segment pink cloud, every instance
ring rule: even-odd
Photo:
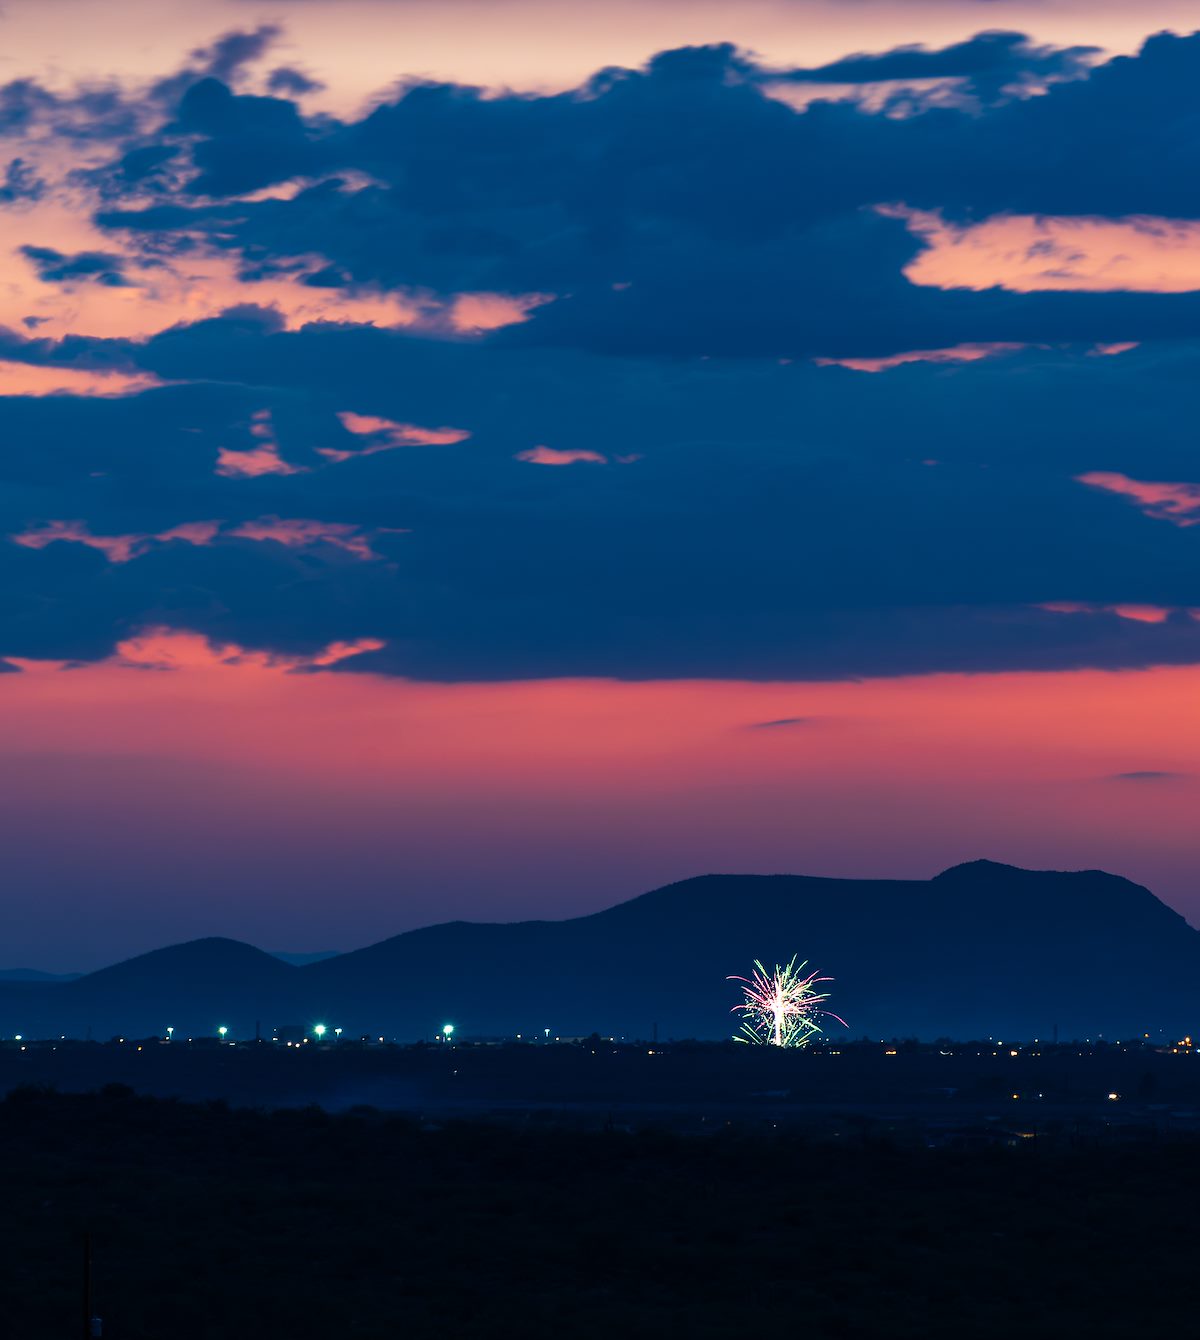
[[[111,562],[121,563],[128,561],[144,549],[147,536],[132,534],[98,536],[90,533],[83,521],[49,521],[39,528],[11,535],[11,541],[26,548],[41,549],[55,542],[67,542],[78,543],[100,551]]]
[[[554,466],[563,466],[578,463],[607,463],[607,457],[593,451],[577,449],[573,450],[559,450],[543,445],[538,445],[533,448],[516,454],[515,459],[529,463]]]
[[[449,312],[450,325],[461,333],[485,332],[526,321],[535,308],[553,300],[553,294],[533,293],[518,295],[489,292],[460,293],[451,300]]]
[[[967,343],[940,349],[907,351],[882,357],[818,358],[812,360],[819,366],[839,366],[859,371],[877,373],[903,364],[915,362],[953,363],[974,361],[1021,350],[1027,346],[1019,343],[995,342],[991,343]]]
[[[114,371],[100,371],[32,365],[0,359],[0,395],[45,396],[58,394],[97,397],[114,397],[132,394],[165,384],[152,374]]]
[[[357,655],[381,649],[386,645],[382,640],[367,637],[332,643],[309,656],[285,655],[247,650],[235,644],[217,644],[202,635],[165,628],[147,630],[118,644],[116,662],[124,665],[158,669],[191,670],[238,666],[287,671],[329,666]]]
[[[946,221],[935,211],[912,210],[904,206],[885,206],[880,212],[903,219],[926,246],[904,270],[913,283],[948,288],[986,289],[997,285],[1018,293],[1041,290],[1096,291],[1185,292],[1200,289],[1200,221],[1129,215],[1123,218],[998,215],[964,227]]]
[[[220,448],[218,452],[217,474],[227,477],[250,478],[271,474],[287,475],[302,472],[301,468],[288,463],[281,458],[271,423],[270,411],[265,409],[254,412],[249,433],[262,444],[249,450]]]
[[[335,448],[317,448],[318,454],[335,463],[405,446],[432,445],[452,445],[468,439],[470,435],[467,430],[446,426],[431,428],[343,410],[336,415],[345,429],[353,434],[371,439],[366,445],[355,451],[348,451]]]
[[[257,520],[243,523],[228,531],[230,535],[257,541],[269,540],[290,547],[302,547],[318,543],[326,543],[342,549],[364,560],[370,560],[378,557],[358,527],[353,525],[304,519],[282,519],[278,517],[265,517]]]
[[[210,543],[221,530],[220,523],[215,521],[198,521],[181,524],[151,536],[142,537],[148,540],[152,539],[162,542],[178,539],[196,545],[204,545]]]
[[[1200,511],[1200,484],[1183,482],[1137,481],[1117,472],[1090,472],[1076,477],[1077,482],[1128,497],[1135,501],[1147,516],[1170,521],[1179,526],[1190,526],[1200,522],[1200,517],[1191,515]]]
[[[292,547],[303,547],[320,543],[330,544],[367,561],[378,557],[359,527],[349,524],[268,516],[224,528],[216,520],[184,523],[158,533],[95,535],[80,521],[49,521],[42,526],[9,536],[13,542],[28,548],[41,549],[54,542],[79,543],[102,552],[111,563],[125,563],[148,551],[154,544],[181,541],[197,546],[206,546],[222,535],[255,541],[270,541]],[[405,533],[397,528],[387,528],[389,533]]]
[[[1124,619],[1137,622],[1157,624],[1166,622],[1171,615],[1177,612],[1173,607],[1131,603],[1105,604],[1081,602],[1060,601],[1042,603],[1036,607],[1049,612],[1072,614],[1111,614]],[[1195,610],[1180,611],[1195,617]]]

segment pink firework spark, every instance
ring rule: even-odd
[[[755,960],[753,977],[730,976],[727,980],[742,982],[745,1000],[731,1010],[743,1016],[742,1029],[735,1040],[791,1047],[803,1046],[822,1030],[817,1022],[818,1017],[827,1016],[846,1026],[845,1021],[831,1011],[821,1008],[829,998],[829,993],[819,990],[817,984],[834,980],[814,972],[804,975],[805,962],[798,964],[795,955],[787,966],[778,966],[769,974],[762,963]]]

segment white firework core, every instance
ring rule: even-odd
[[[728,980],[742,982],[745,999],[732,1010],[742,1015],[742,1026],[736,1037],[738,1041],[787,1047],[803,1047],[816,1035],[823,1032],[816,1019],[826,1015],[845,1025],[843,1019],[822,1007],[829,998],[829,992],[820,990],[818,984],[833,979],[819,976],[816,971],[805,975],[806,962],[797,963],[797,955],[785,966],[776,965],[773,972],[768,973],[762,963],[755,960],[753,977],[731,976]]]

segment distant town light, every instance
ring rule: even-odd
[[[166,1033],[169,1041],[172,1038],[174,1030],[174,1026],[168,1026],[166,1029]]]
[[[23,1041],[23,1035],[15,1035],[15,1040],[19,1042]]]
[[[325,1024],[318,1023],[313,1030],[318,1040],[321,1040],[324,1036],[327,1030]]]
[[[455,1027],[453,1023],[447,1023],[443,1025],[442,1033],[448,1039],[455,1031]]]
[[[228,1030],[227,1026],[220,1026],[217,1030],[223,1041],[229,1031]]]

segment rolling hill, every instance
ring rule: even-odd
[[[280,1024],[324,1022],[351,1037],[367,1034],[404,1040],[433,1036],[444,1021],[454,1021],[459,1036],[609,1034],[645,1037],[729,1037],[738,990],[725,977],[798,955],[834,978],[832,1006],[850,1023],[850,1036],[1049,1038],[1178,1034],[1200,1026],[1200,934],[1146,889],[1105,872],[1033,872],[980,860],[955,867],[928,881],[866,881],[779,875],[709,875],[666,886],[593,915],[565,920],[491,924],[452,922],[406,933],[353,952],[296,967],[234,940],[210,939],[162,949],[68,982],[0,982],[0,1034],[151,1035],[172,1024],[180,1035],[212,1036],[220,1023],[242,1038]]]

